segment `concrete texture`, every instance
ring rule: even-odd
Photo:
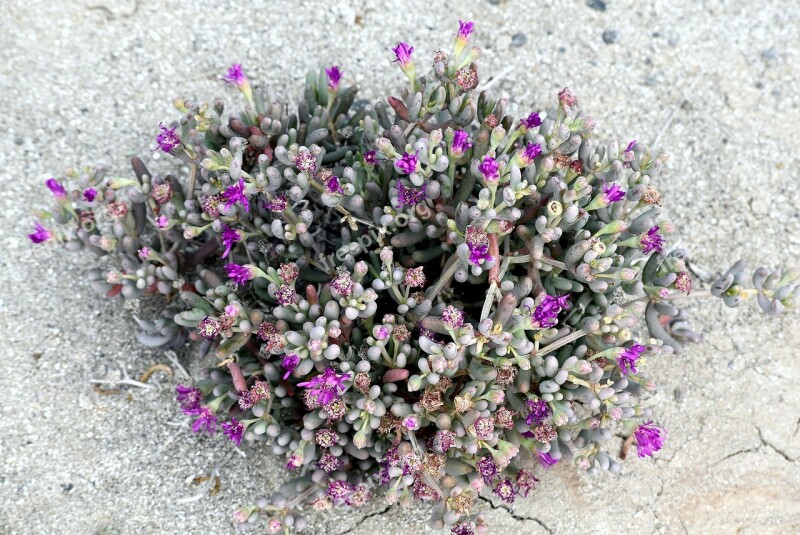
[[[211,3],[95,0],[53,1],[0,0],[0,107],[5,114],[0,139],[0,322],[4,336],[0,359],[0,533],[230,533],[232,508],[278,486],[283,471],[263,450],[247,449],[243,457],[226,441],[192,436],[171,400],[175,380],[156,373],[150,390],[123,388],[120,394],[98,394],[87,380],[120,377],[120,366],[136,379],[154,363],[169,363],[164,355],[145,350],[135,342],[132,315],[138,305],[95,297],[82,275],[93,260],[61,252],[37,255],[24,236],[46,196],[41,181],[70,165],[106,161],[116,174],[129,175],[126,158],[138,152],[159,170],[167,163],[148,152],[158,121],[173,119],[172,96],[239,98],[217,78],[232,61],[243,62],[250,77],[297,96],[306,70],[337,62],[369,98],[403,82],[387,50],[401,38],[413,43],[422,58],[449,44],[459,17],[477,21],[476,43],[486,51],[480,63],[483,79],[512,67],[495,89],[513,96],[520,112],[545,107],[563,85],[570,85],[597,120],[597,134],[657,143],[673,154],[670,177],[660,185],[677,230],[671,241],[690,248],[698,265],[717,272],[739,257],[773,266],[800,265],[800,151],[800,93],[798,83],[800,5],[793,1],[775,2],[695,0],[534,2],[529,0],[352,2],[225,1]],[[797,310],[771,322],[751,303],[737,311],[716,302],[696,301],[688,307],[705,340],[682,355],[648,363],[661,388],[649,401],[670,433],[668,445],[655,461],[630,458],[621,476],[589,477],[563,465],[543,475],[539,490],[509,511],[484,503],[496,533],[800,533],[800,369],[796,355],[800,340]],[[407,510],[376,505],[363,511],[314,517],[310,533],[386,535],[422,532],[428,514],[424,509]],[[219,475],[218,493],[196,478]]]

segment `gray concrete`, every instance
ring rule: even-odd
[[[673,154],[671,174],[661,185],[677,231],[670,241],[691,248],[698,264],[717,271],[738,257],[775,266],[800,263],[800,173],[798,83],[800,5],[796,2],[662,0],[643,2],[608,0],[605,12],[587,6],[586,2],[462,1],[331,2],[227,1],[195,9],[190,2],[0,0],[0,109],[5,113],[0,140],[0,278],[0,324],[4,333],[0,363],[0,533],[229,533],[231,508],[277,486],[283,473],[263,450],[247,449],[245,458],[235,454],[227,441],[193,437],[175,410],[169,377],[153,377],[160,390],[127,389],[115,396],[95,393],[87,379],[118,377],[121,365],[135,378],[165,356],[144,350],[133,340],[133,307],[96,297],[82,276],[93,260],[59,252],[51,256],[34,254],[24,234],[47,196],[41,181],[67,166],[104,160],[118,173],[128,175],[127,156],[148,153],[158,121],[174,118],[170,100],[174,95],[238,98],[216,79],[228,64],[241,60],[250,76],[297,95],[306,69],[337,62],[368,96],[403,83],[387,48],[402,38],[414,43],[422,58],[448,45],[459,17],[477,20],[476,42],[486,50],[480,66],[483,77],[514,67],[497,87],[526,111],[545,106],[564,84],[573,88],[597,120],[598,134],[658,143]],[[768,322],[753,303],[737,312],[699,300],[689,308],[706,341],[681,356],[648,363],[661,388],[649,401],[670,433],[668,445],[655,461],[631,458],[621,476],[587,477],[564,465],[544,475],[539,490],[511,511],[489,510],[495,533],[800,533],[800,384],[798,312]],[[427,513],[377,505],[367,510],[315,518],[313,533],[406,534],[422,531]],[[212,497],[191,479],[219,471],[220,491]]]

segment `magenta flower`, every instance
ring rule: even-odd
[[[193,433],[197,433],[203,431],[213,434],[216,433],[217,419],[213,412],[207,407],[201,407],[197,413],[198,419],[193,424],[192,429]]]
[[[335,65],[325,70],[328,80],[327,84],[330,91],[335,92],[339,90],[341,80],[343,76],[343,72],[338,68],[339,67]]]
[[[628,145],[625,150],[625,152],[628,152],[632,150],[637,145],[637,141],[636,140],[632,140]]]
[[[557,315],[566,307],[569,296],[565,295],[557,297],[546,295],[540,304],[536,307],[532,313],[533,319],[543,328],[547,328],[551,327],[557,323]]]
[[[659,253],[662,251],[665,242],[662,236],[658,232],[661,228],[656,225],[650,229],[647,233],[641,236],[639,242],[643,253],[646,254],[655,251]]]
[[[28,234],[29,239],[35,244],[39,244],[51,240],[53,236],[52,232],[44,228],[41,224],[37,222],[34,226],[35,232]]]
[[[92,203],[96,197],[97,193],[97,192],[94,188],[88,188],[83,192],[83,196],[86,201]]]
[[[288,354],[284,356],[281,366],[286,371],[283,376],[283,379],[286,380],[291,374],[294,370],[299,364],[300,360],[299,356],[295,354]]]
[[[223,432],[238,448],[241,444],[241,443],[245,429],[244,425],[239,421],[232,417],[230,423],[226,422],[222,423]]]
[[[538,460],[543,467],[548,468],[552,467],[559,462],[559,459],[556,459],[547,453],[537,452]]]
[[[199,414],[201,410],[200,404],[202,400],[203,396],[202,392],[197,388],[189,387],[179,383],[176,387],[176,400],[180,405],[181,409],[184,414],[191,415]]]
[[[635,374],[638,372],[635,365],[637,361],[646,350],[646,347],[639,344],[633,344],[633,345],[623,350],[619,355],[617,359],[621,372],[625,375],[631,373]]]
[[[396,169],[400,172],[406,174],[410,174],[414,172],[417,168],[418,164],[418,158],[416,153],[410,153],[404,152],[401,158],[395,160],[394,164]]]
[[[520,155],[520,159],[525,165],[529,165],[533,160],[541,154],[542,150],[541,145],[532,143],[528,143],[525,148]]]
[[[162,215],[155,219],[157,224],[162,229],[167,227],[169,223],[169,219],[166,216]]]
[[[56,198],[61,199],[66,198],[67,194],[65,189],[62,184],[52,178],[45,181],[45,184],[50,190]]]
[[[397,46],[391,49],[396,54],[396,59],[395,61],[399,62],[402,68],[406,68],[412,63],[411,55],[415,49],[407,43],[403,42],[399,42]]]
[[[233,229],[227,225],[223,225],[223,231],[221,235],[221,239],[225,247],[225,251],[221,258],[226,258],[229,254],[233,245],[238,242],[242,241],[243,238],[241,230]]]
[[[615,182],[610,185],[605,185],[603,189],[603,196],[606,204],[619,201],[625,198],[626,192],[622,190]]]
[[[337,194],[342,195],[344,194],[339,178],[335,175],[331,175],[326,181],[325,189],[327,194]]]
[[[427,198],[426,191],[427,184],[423,184],[421,188],[417,189],[409,187],[405,187],[399,180],[397,183],[398,197],[398,202],[402,208],[403,207],[415,206]]]
[[[536,112],[533,112],[525,118],[522,118],[519,126],[527,130],[540,126],[542,122],[540,115]]]
[[[487,243],[482,245],[469,245],[469,261],[474,265],[478,266],[484,261],[488,262],[493,259],[492,255],[488,252],[489,247]]]
[[[241,87],[249,82],[246,76],[242,71],[242,65],[237,63],[232,65],[227,71],[226,75],[222,77],[223,81],[228,84],[232,84]]]
[[[634,433],[634,436],[637,443],[637,453],[639,457],[651,456],[656,452],[661,450],[666,439],[667,433],[664,428],[653,424],[651,420],[638,427]]]
[[[151,254],[151,250],[147,247],[143,247],[137,251],[139,258],[143,260],[147,260]]]
[[[228,277],[233,280],[236,284],[241,285],[245,284],[246,282],[255,278],[255,271],[252,266],[244,265],[244,266],[231,263],[224,266]]]
[[[224,192],[222,197],[226,199],[225,208],[227,209],[236,204],[237,202],[242,204],[242,205],[248,213],[250,209],[249,201],[245,193],[245,184],[243,178],[239,178],[238,184],[230,185]]]
[[[533,425],[538,426],[552,414],[552,411],[546,401],[541,399],[533,400],[527,399],[526,403],[529,413],[526,419],[526,424],[530,426]]]
[[[468,133],[462,130],[456,130],[454,134],[454,138],[451,145],[451,150],[454,156],[459,157],[463,155],[467,150],[473,146],[472,142],[470,140]]]
[[[159,149],[166,153],[168,153],[181,144],[181,141],[176,132],[177,126],[169,129],[164,126],[163,123],[159,124],[160,131],[156,138],[157,146],[154,150]]]
[[[474,32],[474,22],[470,21],[463,21],[459,20],[459,30],[457,36],[457,38],[461,39],[465,41],[469,39],[470,35]]]
[[[478,167],[484,178],[484,182],[491,183],[497,182],[499,178],[499,164],[493,157],[489,156],[485,156],[482,162]]]
[[[334,400],[339,399],[341,392],[346,388],[344,382],[351,377],[350,373],[338,375],[333,368],[326,368],[324,373],[307,382],[298,383],[298,386],[306,387],[309,395],[314,397],[319,404],[325,405]]]
[[[376,155],[376,151],[372,150],[368,150],[363,153],[363,156],[365,164],[370,165],[376,165],[377,163]]]

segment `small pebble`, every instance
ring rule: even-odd
[[[619,32],[615,30],[607,30],[603,32],[602,37],[603,41],[607,44],[611,44],[616,42],[619,38]]]
[[[590,0],[587,2],[587,6],[594,10],[603,12],[607,10],[606,9],[607,5],[605,1],[601,0]]]
[[[527,40],[527,36],[523,33],[519,32],[512,36],[511,43],[511,47],[521,47],[526,44]]]

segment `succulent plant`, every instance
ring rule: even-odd
[[[265,442],[296,476],[271,495],[233,513],[236,523],[249,524],[266,517],[268,533],[305,527],[300,508],[357,507],[382,488],[389,502],[431,501],[435,504],[431,525],[459,535],[486,532],[485,520],[473,507],[482,490],[510,503],[536,487],[533,464],[546,467],[570,459],[580,470],[619,472],[620,464],[604,447],[618,425],[634,436],[640,458],[660,450],[667,435],[640,400],[656,386],[644,373],[648,360],[681,350],[681,342],[697,339],[675,301],[693,291],[685,250],[666,250],[673,224],[661,218],[658,180],[669,158],[634,141],[598,143],[591,135],[594,122],[568,88],[560,91],[555,109],[513,117],[506,101],[482,91],[475,61],[480,51],[468,43],[474,24],[462,21],[451,52],[438,51],[426,73],[406,42],[391,49],[409,84],[399,95],[363,105],[337,65],[307,76],[303,98],[294,111],[269,88],[252,84],[237,64],[223,78],[246,98],[245,109],[226,115],[223,102],[174,101],[182,117],[171,126],[160,125],[155,148],[176,157],[189,170],[185,179],[150,174],[141,158],[132,158],[133,178],[109,177],[104,167],[69,170],[64,177],[46,181],[58,204],[47,226],[38,221],[30,240],[93,252],[106,260],[89,274],[95,289],[110,296],[164,295],[166,315],[151,322],[139,320],[141,342],[154,347],[182,347],[190,337],[208,364],[194,386],[178,385],[176,398],[198,432],[223,432],[234,444]],[[800,293],[797,273],[756,270],[750,287],[741,262],[712,284],[710,293],[733,307],[752,294],[770,315],[792,305]]]

